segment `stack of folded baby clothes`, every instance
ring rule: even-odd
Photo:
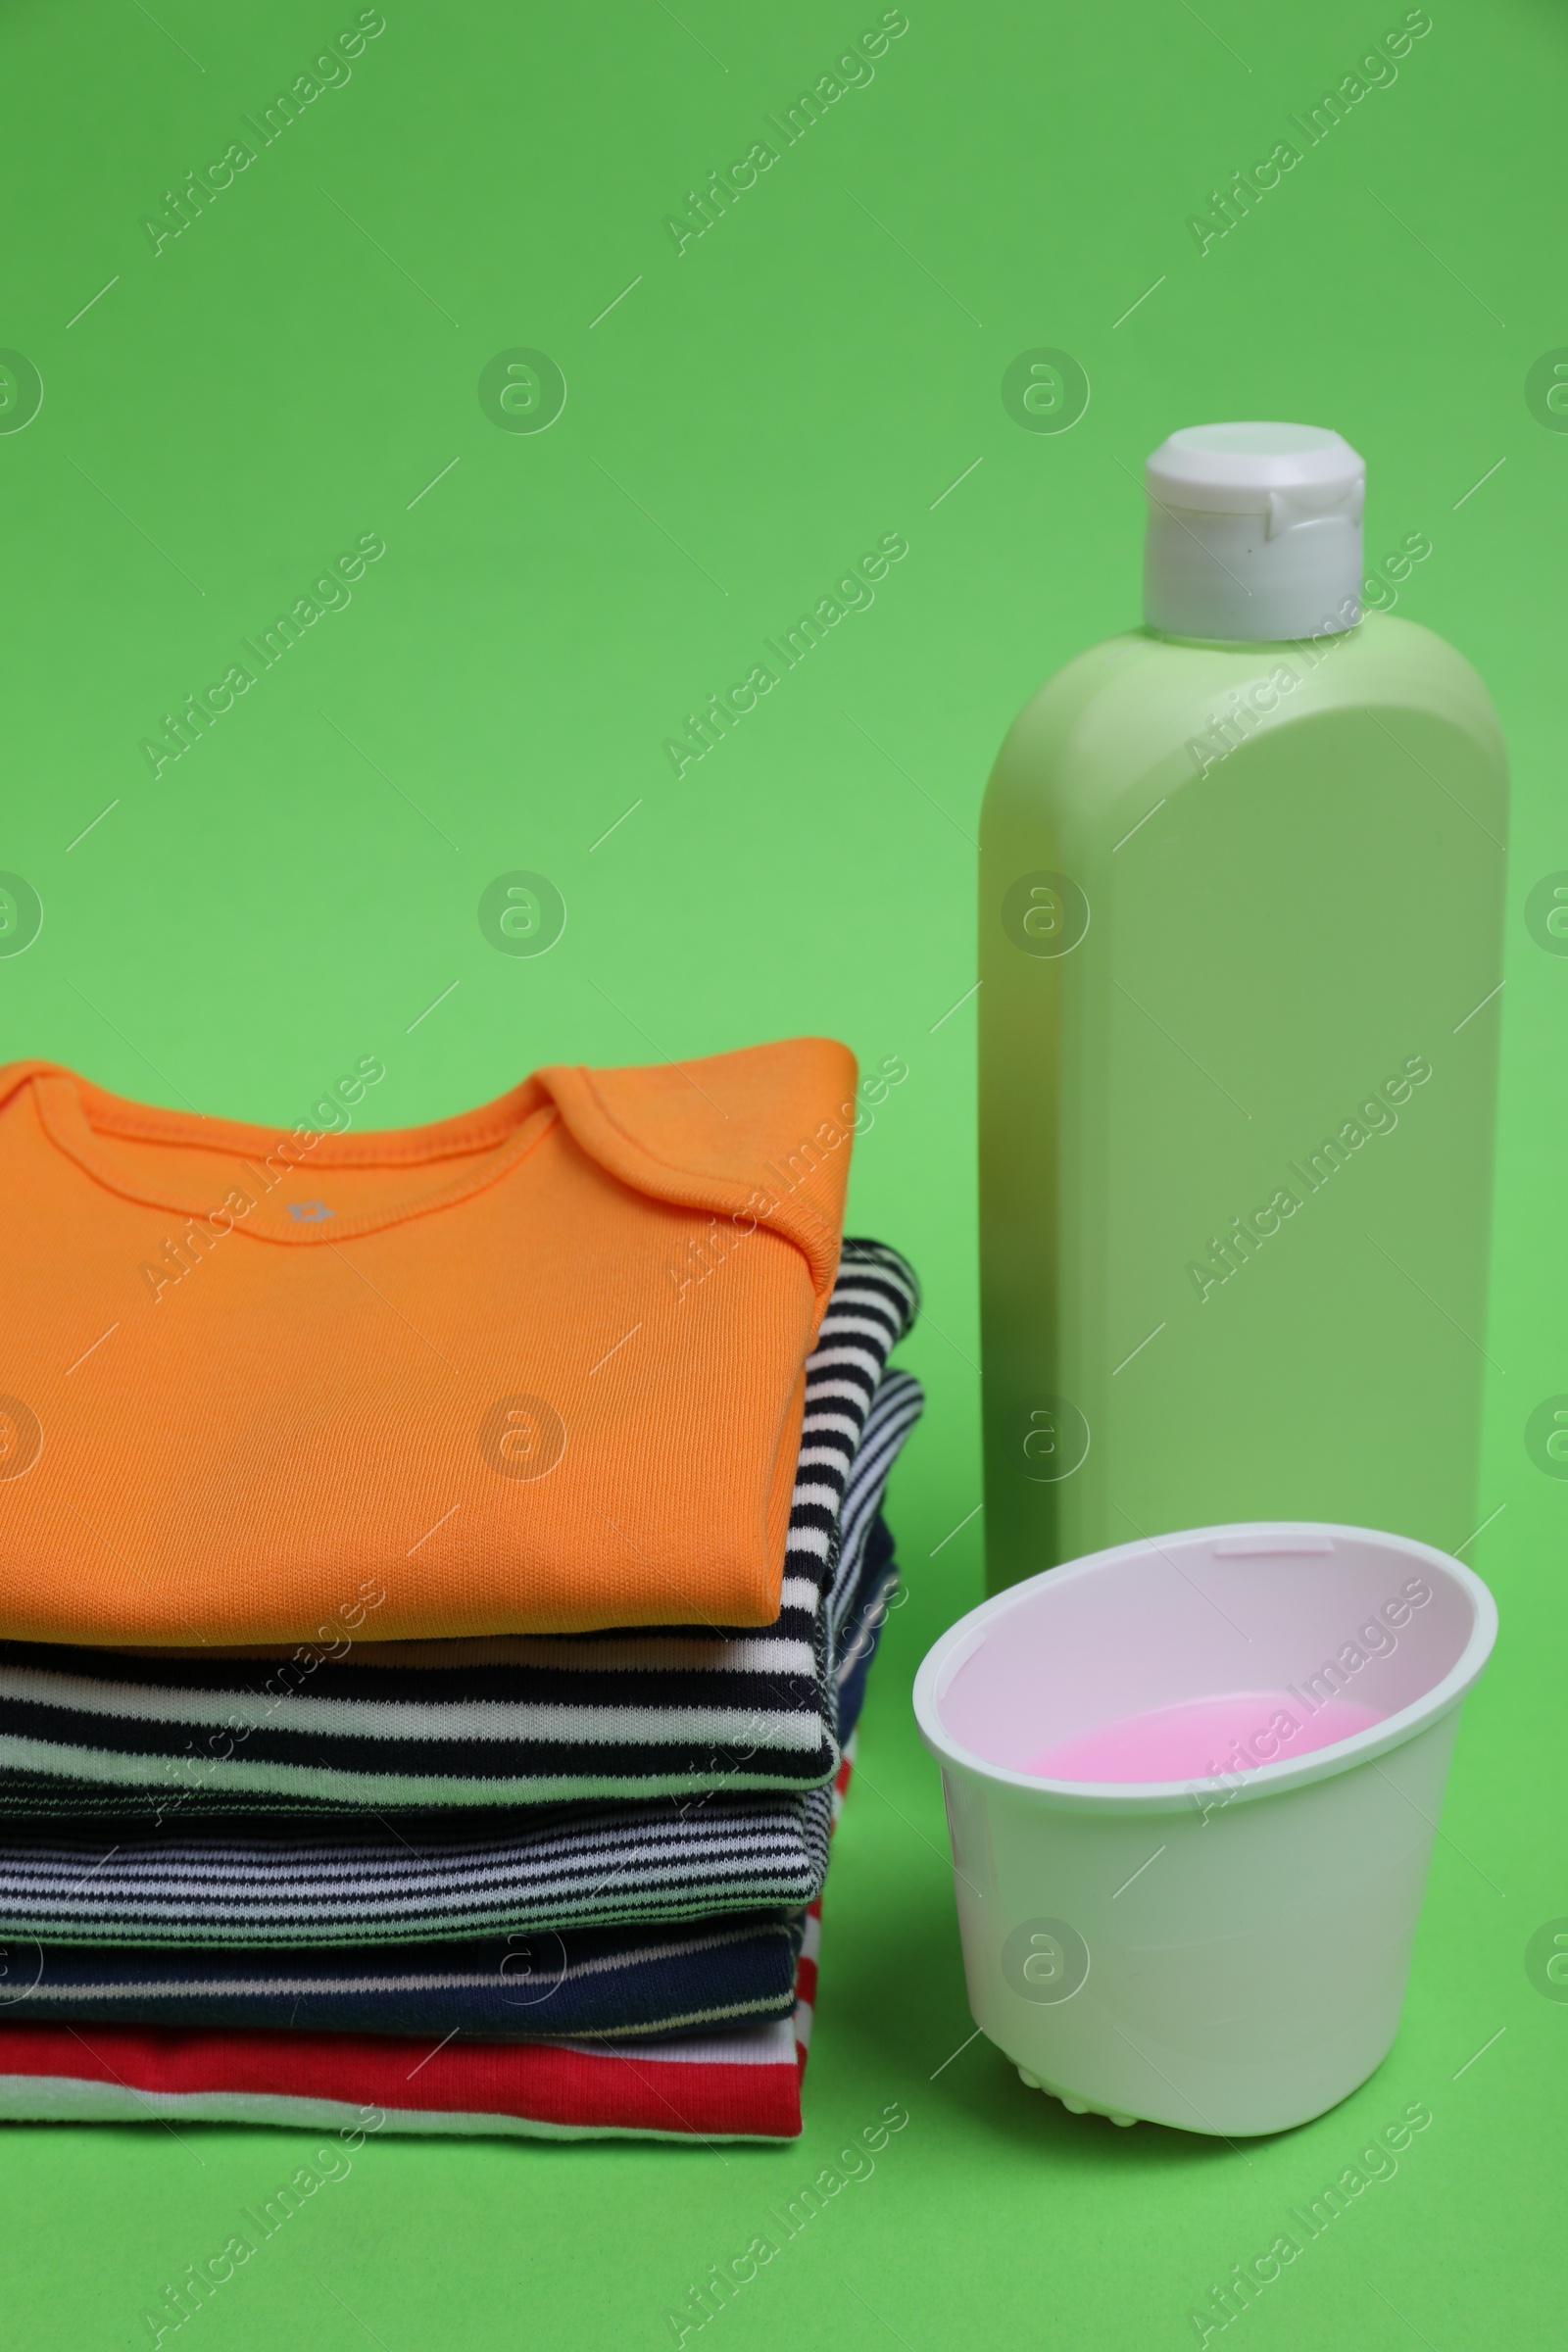
[[[915,1313],[914,1277],[894,1250],[840,1234],[851,1137],[862,1113],[846,1051],[800,1040],[685,1065],[621,1071],[550,1068],[479,1111],[415,1131],[274,1134],[121,1101],[49,1064],[0,1069],[0,1200],[13,1245],[0,1383],[0,2119],[227,2119],[441,2132],[780,2137],[800,2131],[799,2082],[815,1985],[816,1908],[867,1670],[897,1579],[880,1501],[921,1394],[887,1358]]]

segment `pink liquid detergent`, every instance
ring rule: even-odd
[[[1066,1782],[1146,1783],[1200,1781],[1296,1758],[1346,1740],[1384,1720],[1376,1710],[1336,1696],[1313,1707],[1293,1691],[1232,1693],[1143,1712],[1087,1730],[1024,1761],[1022,1771]]]

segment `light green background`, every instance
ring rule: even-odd
[[[1433,1],[1434,29],[1235,231],[1200,257],[1184,221],[1399,18],[1396,6],[1132,0],[1095,9],[909,0],[909,30],[712,230],[678,256],[662,220],[830,65],[876,7],[635,0],[575,12],[387,0],[385,33],[182,235],[155,257],[140,220],[310,62],[354,7],[14,0],[0,34],[7,240],[0,334],[42,371],[42,413],[0,446],[4,679],[0,859],[42,894],[43,933],[0,973],[0,1054],[52,1055],[127,1094],[262,1120],[296,1118],[360,1054],[386,1060],[379,1122],[425,1120],[494,1096],[543,1060],[634,1061],[821,1030],[910,1067],[857,1154],[852,1222],[905,1248],[927,1281],[930,1311],[907,1350],[931,1403],[893,1498],[910,1597],[890,1628],[830,1887],[805,2141],[783,2150],[373,2143],[189,2325],[209,2346],[659,2345],[668,2307],[895,2098],[909,2128],[707,2331],[725,2346],[1178,2345],[1190,2307],[1414,2098],[1435,2125],[1238,2326],[1252,2346],[1544,2344],[1560,2328],[1562,2116],[1568,2017],[1527,1983],[1524,1944],[1568,1903],[1562,1786],[1563,1532],[1568,1496],[1525,1456],[1527,1413],[1568,1382],[1560,1200],[1564,963],[1531,942],[1519,911],[1534,880],[1568,863],[1562,743],[1564,437],[1526,410],[1526,369],[1568,336],[1558,244],[1565,33],[1547,0]],[[1145,2127],[1124,2135],[1031,2096],[968,2032],[935,1774],[915,1744],[906,1694],[918,1656],[981,1588],[977,1460],[971,1006],[973,829],[989,759],[1014,710],[1057,662],[1137,616],[1141,456],[1176,424],[1238,414],[1331,422],[1368,457],[1370,558],[1419,528],[1435,543],[1399,609],[1450,635],[1490,681],[1517,760],[1487,1505],[1501,1513],[1469,1553],[1500,1593],[1503,1639],[1466,1718],[1399,2041],[1377,2079],[1319,2125],[1243,2152]],[[0,2131],[0,2342],[40,2349],[150,2342],[140,2316],[307,2152],[284,2134],[146,2129]],[[887,530],[910,543],[876,596],[679,782],[661,743]],[[137,743],[366,529],[387,555],[202,744],[154,783]],[[569,906],[564,939],[539,960],[496,955],[475,921],[485,884],[519,866],[551,875]],[[999,398],[1006,364],[1036,344],[1071,351],[1093,384],[1088,415],[1060,437],[1020,431]],[[475,396],[484,363],[517,344],[549,352],[569,386],[564,416],[539,436],[496,430]]]

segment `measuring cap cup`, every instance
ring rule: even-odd
[[[976,2023],[1034,2087],[1123,2124],[1143,2119],[1226,2137],[1267,2133],[1308,2121],[1346,2097],[1379,2066],[1396,2034],[1461,1701],[1491,1655],[1497,1614],[1488,1587],[1456,1558],[1396,1535],[1312,1522],[1217,1527],[1125,1544],[1045,1572],[990,1599],[952,1627],[922,1661],[913,1693],[920,1734],[942,1767],[969,2003]],[[1256,1735],[1199,1741],[1182,1780],[1051,1777],[1057,1753],[1149,1755],[1149,1723],[1224,1721],[1219,1702]],[[1366,1727],[1310,1747],[1346,1721]]]

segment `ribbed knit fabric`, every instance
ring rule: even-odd
[[[860,1119],[853,1056],[831,1041],[804,1039],[657,1068],[543,1070],[492,1104],[423,1128],[378,1132],[277,1131],[126,1102],[46,1062],[0,1068],[0,1219],[7,1247],[0,1435],[0,1635],[29,1642],[123,1645],[328,1643],[367,1625],[384,1642],[675,1624],[769,1625],[777,1618],[808,1357],[835,1276],[852,1134]],[[384,1072],[371,1063],[340,1090],[356,1104]]]
[[[696,1628],[443,1643],[357,1643],[336,1663],[104,1651],[0,1642],[0,1820],[68,1812],[184,1828],[198,1815],[359,1807],[378,1814],[825,1786],[837,1766],[832,1671],[870,1524],[898,1451],[922,1407],[918,1383],[884,1366],[916,1311],[917,1288],[906,1261],[876,1242],[848,1240],[806,1376],[805,1409],[791,1499],[781,1614],[766,1629]]]
[[[803,1794],[715,1794],[505,1816],[449,1815],[391,1824],[361,1813],[350,1823],[270,1819],[237,1826],[191,1819],[162,1831],[115,1822],[10,1823],[0,1846],[0,1935],[15,1939],[15,1970],[30,1973],[42,1945],[158,1944],[190,1950],[385,1945],[609,1925],[684,1922],[756,1909],[801,1910],[819,1894],[826,1875],[832,1791],[821,1788]],[[843,1630],[842,1679],[835,1677],[838,1741],[850,1740],[896,1579],[891,1537],[878,1517],[862,1535],[858,1592]]]

